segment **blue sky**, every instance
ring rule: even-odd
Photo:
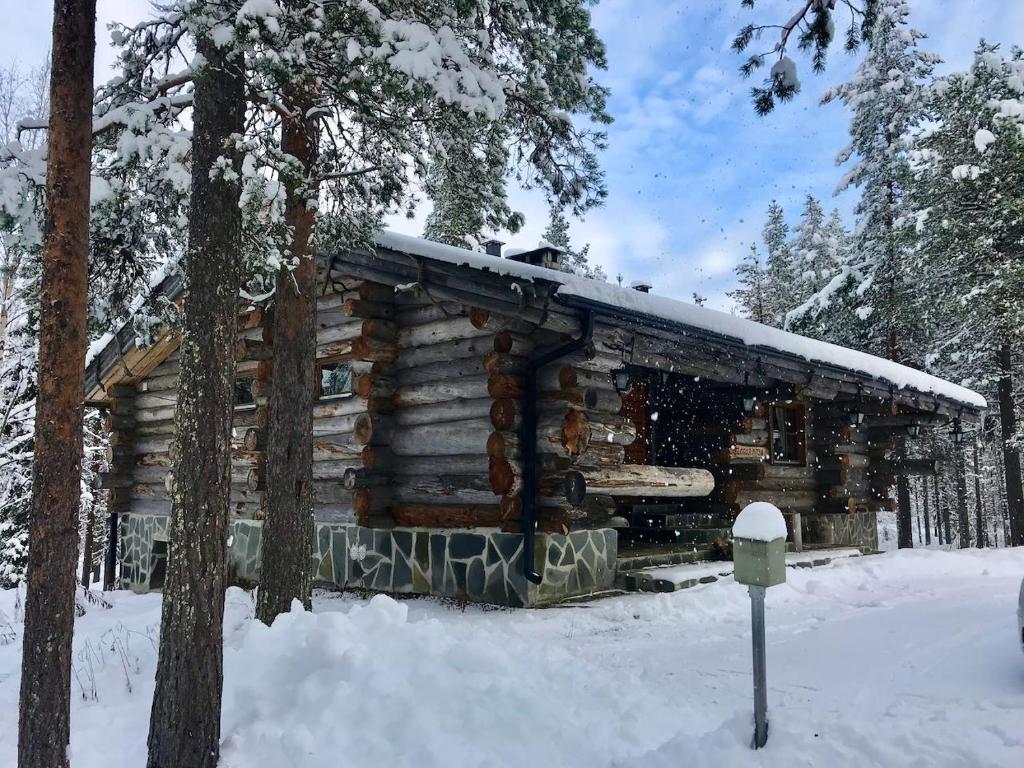
[[[855,195],[830,196],[841,172],[832,159],[845,144],[849,117],[842,105],[817,106],[822,91],[852,74],[858,60],[835,48],[825,75],[814,75],[805,61],[799,59],[802,93],[764,119],[754,115],[747,96],[750,83],[742,81],[735,69],[741,60],[728,49],[733,35],[747,20],[788,18],[796,0],[759,0],[754,13],[740,7],[740,0],[602,0],[594,10],[595,25],[608,47],[609,68],[598,77],[612,89],[610,111],[616,121],[609,131],[609,149],[602,157],[609,189],[608,204],[571,223],[575,241],[590,244],[592,256],[613,277],[621,272],[626,282],[641,278],[652,281],[655,293],[688,299],[695,290],[709,298],[709,305],[728,309],[733,267],[758,237],[769,200],[778,199],[794,220],[808,191],[848,213]],[[941,72],[968,66],[971,52],[981,36],[1006,46],[1024,42],[1024,3],[1019,0],[910,0],[912,23],[930,37],[923,45],[945,59]],[[31,65],[47,54],[51,5],[47,0],[0,0],[4,24],[0,30],[0,62],[15,60]],[[97,54],[98,77],[106,77],[112,59],[103,27],[109,19],[136,20],[148,13],[146,0],[99,0],[100,44]],[[527,214],[527,226],[510,241],[524,247],[535,245],[545,225],[546,213],[542,197],[516,192],[512,202]],[[423,215],[410,222],[396,220],[395,227],[419,235]]]

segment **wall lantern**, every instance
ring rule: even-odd
[[[627,370],[621,369],[613,373],[615,390],[621,394],[629,390],[631,381],[631,378]]]
[[[757,401],[755,397],[751,395],[743,396],[742,402],[745,415],[750,415],[754,413],[754,410],[757,404]]]
[[[906,432],[909,437],[915,439],[920,437],[922,428],[920,424],[916,421],[906,426]]]
[[[862,425],[865,420],[865,413],[856,408],[852,408],[847,415],[847,419],[850,426],[855,427]]]
[[[961,422],[959,418],[953,420],[953,430],[952,434],[953,442],[958,445],[963,442],[963,433],[961,427]]]

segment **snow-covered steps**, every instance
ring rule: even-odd
[[[733,573],[733,563],[724,561],[718,562],[702,562],[641,568],[636,570],[625,568],[620,560],[618,581],[623,588],[629,591],[664,592],[673,592],[699,585],[714,582]],[[813,550],[797,553],[787,553],[786,558],[787,567],[798,568],[807,568],[827,565],[836,560],[860,556],[861,552],[855,548],[838,548],[834,549]]]

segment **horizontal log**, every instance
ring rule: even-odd
[[[403,349],[401,355],[396,362],[397,368],[401,369],[469,357],[481,361],[485,355],[493,351],[493,339],[487,335],[480,337],[418,347]]]
[[[503,354],[516,356],[527,357],[534,347],[533,341],[530,337],[504,330],[494,335],[493,340],[493,351]]]
[[[391,477],[383,473],[372,470],[368,470],[364,468],[349,467],[344,470],[342,481],[342,485],[346,490],[353,491],[359,488],[368,488],[385,487],[392,484]]]
[[[639,497],[705,497],[714,490],[714,476],[705,469],[664,467],[636,465],[624,465],[616,468],[573,470],[565,474],[565,494],[570,503],[579,506],[588,494]]]
[[[480,330],[474,326],[468,317],[454,317],[414,326],[404,327],[398,332],[397,342],[400,349],[419,347],[454,341],[488,336],[492,335],[492,331]]]
[[[488,397],[489,379],[483,373],[473,376],[454,377],[449,379],[408,386],[399,386],[393,398],[394,406],[399,409],[451,401],[480,399]]]
[[[251,360],[255,361],[264,360],[270,360],[273,356],[273,346],[260,340],[240,338],[236,340],[235,349],[235,359],[239,361],[246,360]]]
[[[342,416],[356,415],[362,413],[381,413],[390,411],[392,407],[392,398],[367,398],[351,395],[318,400],[313,406],[313,420],[332,418]]]
[[[410,386],[433,382],[442,382],[465,376],[483,376],[486,371],[480,358],[475,357],[450,359],[407,368],[399,368],[395,378],[398,386]]]
[[[397,427],[402,427],[451,422],[484,418],[488,416],[493,401],[486,397],[472,399],[459,399],[442,402],[411,407],[400,407],[391,415]]]
[[[493,375],[508,374],[517,375],[521,375],[525,372],[527,365],[527,358],[519,356],[500,353],[501,352],[492,352],[484,356],[483,363],[483,370],[487,373]]]
[[[496,495],[519,495],[523,488],[522,470],[520,465],[502,457],[494,457],[489,459],[488,476],[491,489]]]
[[[313,437],[313,463],[341,460],[362,462],[367,447],[355,442],[352,432],[327,435],[317,435]]]
[[[395,506],[393,514],[396,524],[405,527],[450,528],[499,527],[502,522],[502,513],[498,505],[420,505],[403,504]]]
[[[490,396],[495,399],[502,398],[519,398],[524,396],[524,383],[522,378],[518,376],[505,374],[497,374],[489,377],[487,384],[487,391]]]
[[[463,316],[464,314],[461,303],[443,301],[436,303],[428,303],[417,306],[402,306],[396,311],[395,319],[401,327],[420,325],[453,317]]]
[[[492,431],[488,418],[478,418],[442,423],[403,427],[395,431],[391,444],[392,451],[399,456],[448,455],[469,454],[482,452],[487,444],[488,438]]]

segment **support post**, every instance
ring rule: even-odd
[[[768,730],[767,701],[765,620],[764,605],[766,587],[750,585],[748,589],[751,601],[753,668],[755,732],[752,747],[758,750],[766,745]]]

